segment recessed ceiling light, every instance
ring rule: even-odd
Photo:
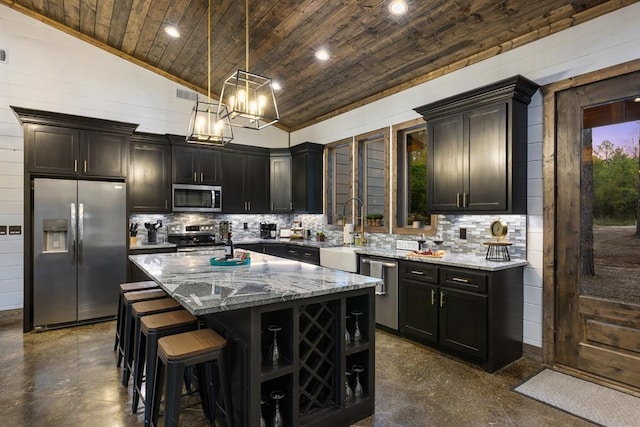
[[[273,90],[277,90],[276,91],[281,89],[281,85],[276,81],[272,81],[272,86]]]
[[[180,33],[176,27],[170,25],[165,27],[165,32],[170,36],[174,38],[178,38],[180,37]]]
[[[634,102],[635,102],[639,103],[640,101],[640,97],[636,97],[634,100]]]
[[[315,57],[320,60],[322,61],[326,61],[330,59],[330,55],[328,51],[326,49],[322,48],[315,52]]]
[[[408,9],[408,6],[405,0],[394,0],[389,3],[388,10],[394,15],[402,15],[406,13]]]

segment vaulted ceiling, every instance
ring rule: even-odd
[[[282,127],[287,130],[295,130],[554,33],[633,3],[637,0],[407,0],[409,12],[402,16],[391,15],[387,8],[388,0],[249,0],[250,71],[277,80],[283,87],[277,94]],[[0,0],[4,4],[169,78],[203,94],[207,93],[207,0]],[[211,91],[219,95],[223,81],[237,69],[245,69],[245,2],[241,0],[212,0]],[[316,59],[313,53],[322,46],[330,51],[331,58],[324,63]],[[182,37],[171,39],[163,29],[168,24],[177,25]]]

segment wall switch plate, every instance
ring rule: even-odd
[[[13,226],[9,226],[9,235],[20,235],[21,233],[21,226],[19,225],[15,225]]]
[[[7,226],[5,225],[0,225],[0,235],[7,235]]]
[[[460,228],[459,231],[459,238],[462,239],[467,239],[467,229],[465,228]]]
[[[397,240],[396,243],[396,249],[405,250],[417,250],[419,249],[419,245],[417,241],[407,240]]]

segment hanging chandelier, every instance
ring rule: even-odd
[[[211,0],[209,0],[208,9],[208,51],[207,74],[207,100],[201,101],[199,96],[193,109],[189,126],[189,131],[187,137],[187,142],[222,146],[234,139],[227,107],[221,102],[216,101],[211,98]]]
[[[232,125],[252,129],[262,129],[279,121],[279,115],[272,82],[270,78],[249,72],[249,21],[248,0],[245,0],[245,70],[238,70],[226,79],[223,86],[220,99],[227,101],[228,109],[225,114],[221,107],[219,112],[220,117],[229,117],[234,120]]]

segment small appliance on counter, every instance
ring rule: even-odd
[[[277,236],[277,224],[273,223],[267,223],[263,222],[261,223],[260,224],[260,238],[263,239],[275,239]]]
[[[292,221],[291,233],[289,237],[292,240],[299,240],[303,239],[304,235],[303,234],[302,222],[300,221]]]

